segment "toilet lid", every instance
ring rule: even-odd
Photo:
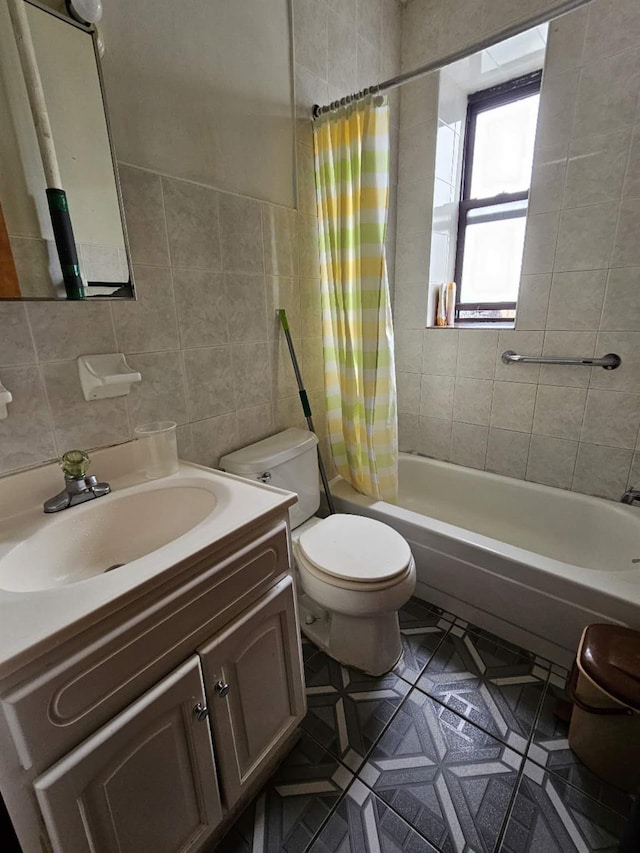
[[[334,514],[303,533],[298,540],[298,547],[303,556],[314,566],[326,574],[347,580],[361,582],[377,582],[393,578],[405,571],[412,558],[409,546],[402,536],[386,524],[363,516]]]

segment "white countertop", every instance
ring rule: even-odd
[[[144,594],[148,590],[150,579],[155,584],[170,578],[177,565],[193,558],[245,526],[257,521],[266,514],[287,508],[297,501],[295,493],[248,481],[232,475],[188,463],[181,463],[177,473],[163,479],[147,481],[138,469],[135,442],[125,444],[92,453],[91,473],[112,486],[112,494],[95,500],[108,501],[126,489],[132,493],[172,486],[184,482],[213,491],[217,501],[215,511],[188,532],[164,546],[114,571],[68,585],[26,592],[17,592],[0,589],[0,677],[4,677],[46,651]],[[93,501],[53,514],[45,515],[41,504],[63,487],[63,476],[58,465],[54,463],[0,479],[0,559],[29,536],[69,514],[78,512],[79,524],[83,512]]]

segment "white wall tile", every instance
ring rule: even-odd
[[[233,195],[221,193],[218,201],[220,237],[223,269],[228,272],[264,273],[264,257],[262,239],[262,207],[259,202]]]
[[[586,6],[550,21],[544,72],[547,78],[563,72],[579,68],[582,63],[584,43],[586,34],[588,11],[590,7]]]
[[[183,351],[190,420],[194,421],[208,418],[235,410],[235,391],[231,363],[230,346],[208,347]]]
[[[485,426],[472,425],[454,422],[452,428],[451,451],[451,461],[467,467],[483,469],[485,467],[489,429]]]
[[[448,419],[452,419],[454,391],[454,378],[448,376],[422,375],[421,385],[420,415],[424,416]]]
[[[422,355],[423,332],[415,330],[403,330],[396,335],[395,346],[395,352],[396,370],[404,372],[421,373]]]
[[[174,268],[173,273],[174,290],[181,347],[186,348],[202,346],[218,346],[228,343],[227,320],[224,275],[204,270],[197,270]]]
[[[450,456],[452,421],[428,417],[420,417],[418,422],[417,449],[419,453],[439,460],[448,461]]]
[[[640,88],[640,49],[617,54],[586,64],[582,70],[577,94],[575,120],[573,135],[579,137],[594,133],[602,133],[609,132],[633,125],[636,115],[638,92]]]
[[[538,385],[533,424],[533,433],[571,440],[579,440],[583,421],[587,392],[583,389],[554,386]]]
[[[585,271],[557,272],[553,277],[549,302],[546,328],[552,330],[593,330],[598,328],[606,284],[606,269]]]
[[[558,234],[559,218],[558,211],[529,216],[527,220],[522,266],[522,275],[528,275],[548,273],[552,272]]]
[[[422,373],[448,375],[456,375],[459,335],[459,331],[455,329],[433,328],[424,330],[422,353]]]
[[[619,330],[640,331],[640,267],[629,267],[609,270],[607,285],[600,326],[601,330]]]
[[[490,425],[495,428],[525,432],[531,432],[536,394],[536,386],[532,384],[498,381],[494,383]]]
[[[541,275],[523,275],[521,280],[516,311],[516,329],[521,330],[540,330],[545,329],[551,284],[551,273]]]
[[[396,377],[397,381],[398,412],[414,414],[419,414],[420,408],[420,399],[421,379],[420,374],[414,373],[405,373],[399,372]]]
[[[526,474],[526,479],[530,481],[559,488],[570,489],[572,484],[578,446],[577,442],[545,436],[541,436],[533,434],[531,438]]]
[[[572,486],[573,490],[615,500],[619,500],[627,485],[634,451],[629,450],[581,443],[579,447]]]
[[[624,199],[620,207],[619,217],[611,263],[613,267],[640,266],[640,198]]]
[[[418,447],[418,416],[412,414],[398,413],[398,433],[399,451],[406,452],[417,451]],[[283,425],[278,428],[284,428]]]
[[[640,395],[616,391],[593,389],[589,390],[581,436],[581,441],[601,445],[635,449],[640,419]]]
[[[640,7],[635,0],[596,0],[588,5],[588,26],[584,54],[584,61],[589,62],[595,59],[635,47],[640,43]],[[615,26],[611,26],[611,21],[615,21]]]
[[[623,198],[635,198],[640,197],[640,128],[636,122],[632,136],[631,145],[625,178],[623,188]]]
[[[10,416],[0,422],[0,473],[4,474],[16,469],[44,462],[53,459],[57,454],[51,417],[39,369],[36,365],[3,368],[1,378],[3,383],[12,393],[13,399],[8,408]]]
[[[133,263],[166,266],[169,262],[169,255],[161,179],[159,175],[119,163],[118,169],[126,220],[127,232]]]
[[[455,383],[453,417],[454,421],[473,424],[488,426],[490,421],[492,393],[492,380],[472,379],[457,377]]]
[[[545,148],[556,147],[566,151],[570,141],[580,74],[579,70],[571,70],[544,80],[539,110],[536,139],[536,148]]]
[[[524,433],[492,428],[489,432],[487,452],[486,468],[492,472],[522,479],[525,477],[529,450],[530,438],[529,434]]]
[[[585,136],[572,140],[567,165],[566,182],[564,188],[563,207],[570,208],[618,201],[621,195],[631,140],[631,129],[627,128],[616,132]]]
[[[605,203],[577,209],[565,210],[561,214],[559,226],[555,262],[555,271],[566,271],[604,269],[608,266],[614,239],[618,207],[617,203]]]
[[[118,351],[130,353],[173,350],[179,347],[177,322],[172,281],[170,270],[156,267],[136,266],[134,271],[136,280],[136,301],[113,301],[112,306]]]
[[[127,361],[132,369],[140,372],[142,378],[141,382],[132,384],[129,396],[125,398],[132,432],[139,425],[154,421],[171,420],[181,425],[189,421],[182,358],[179,351],[172,352],[143,353],[127,356]]]
[[[211,188],[187,182],[162,178],[162,184],[171,262],[174,266],[216,270],[222,269],[218,207],[219,192]]]
[[[11,365],[27,364],[36,362],[36,354],[29,324],[27,318],[26,304],[7,302],[0,302],[0,367]]]
[[[612,390],[621,390],[637,393],[640,386],[640,332],[600,332],[597,337],[596,344],[596,351],[598,355],[604,355],[608,353],[616,353],[621,357],[622,363],[616,370],[605,370],[601,368],[594,368],[591,375],[590,386]]]
[[[64,361],[44,364],[42,370],[47,396],[51,411],[58,453],[61,454],[70,449],[90,449],[124,441],[130,437],[130,430],[126,402],[126,398],[122,397],[86,402],[82,393],[76,361]]]
[[[394,294],[394,325],[398,330],[407,329],[411,330],[424,329],[426,325],[426,316],[427,310],[425,288],[418,285],[397,285]]]
[[[498,344],[498,332],[492,330],[464,329],[460,331],[456,375],[469,378],[475,378],[494,379],[496,355]]]

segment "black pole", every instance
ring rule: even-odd
[[[291,335],[285,309],[278,309],[277,311],[288,347],[292,362],[295,376],[298,387],[300,399],[309,430],[315,433],[312,417],[312,412],[307,393],[304,387],[303,380]],[[318,443],[317,451],[320,474],[328,506],[331,514],[335,514],[336,510],[330,490],[326,471]]]

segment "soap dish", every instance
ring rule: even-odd
[[[132,383],[141,381],[141,374],[131,369],[127,363],[122,352],[112,354],[82,355],[77,358],[79,374],[84,397],[88,401],[123,396],[129,394]]]
[[[0,420],[6,419],[8,414],[7,409],[7,404],[11,402],[13,398],[11,393],[3,386],[0,381]]]

